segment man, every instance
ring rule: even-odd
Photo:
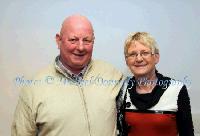
[[[55,60],[55,64],[50,66],[38,74],[34,80],[35,81],[41,81],[36,84],[32,84],[26,87],[21,91],[15,113],[12,129],[12,136],[33,136],[37,135],[42,136],[112,136],[116,135],[116,114],[115,99],[118,93],[120,86],[119,82],[122,80],[122,74],[111,66],[111,65],[101,61],[91,59],[92,55],[94,40],[94,31],[91,22],[86,17],[79,15],[72,15],[64,20],[60,33],[61,34],[56,34],[56,40],[58,47],[60,50],[60,55]]]

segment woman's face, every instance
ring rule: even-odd
[[[134,75],[137,78],[144,77],[148,77],[153,74],[154,71],[155,73],[155,66],[159,61],[159,54],[152,54],[152,52],[150,48],[145,46],[139,42],[137,41],[133,42],[135,43],[131,43],[130,47],[128,49],[127,54],[128,54],[126,58],[126,63],[131,71]]]

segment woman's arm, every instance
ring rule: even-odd
[[[194,136],[194,131],[191,112],[190,100],[186,86],[184,85],[180,91],[179,95],[178,96],[178,100],[177,102],[178,106],[177,119],[177,123],[179,134],[179,136]]]

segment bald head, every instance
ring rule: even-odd
[[[72,15],[68,17],[63,21],[60,33],[62,35],[69,29],[74,27],[79,28],[84,28],[90,31],[92,31],[93,34],[93,28],[91,23],[88,19],[87,17],[77,14],[74,15]]]

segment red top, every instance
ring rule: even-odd
[[[176,136],[178,135],[176,121],[176,115],[174,114],[170,114],[152,113],[141,113],[129,112],[125,112],[125,119],[129,126],[128,133],[129,131],[128,136]]]

